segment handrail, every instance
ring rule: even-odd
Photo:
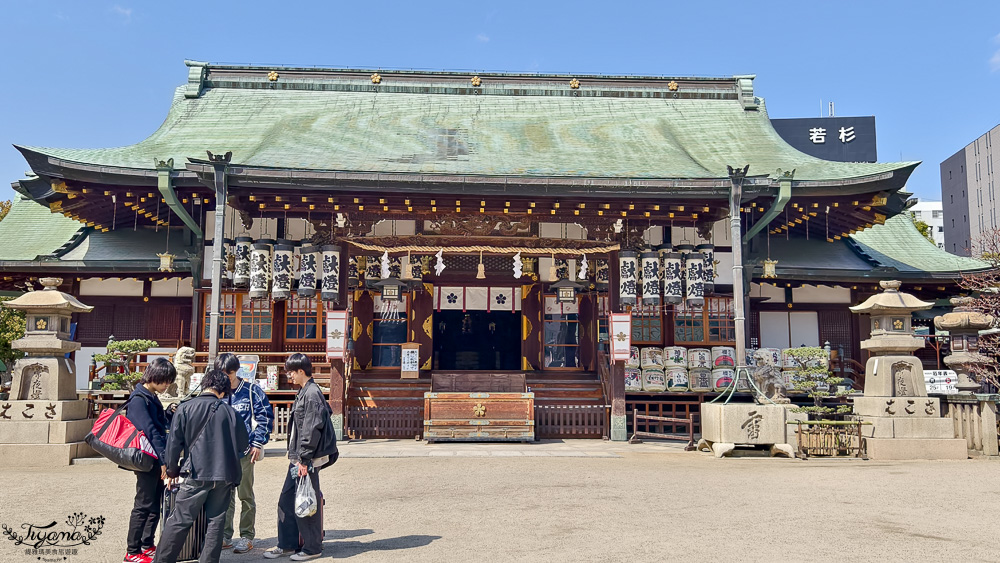
[[[602,389],[602,399],[605,404],[610,404],[611,392],[610,361],[607,353],[603,351],[598,351],[597,363],[598,369],[598,373],[600,378]]]

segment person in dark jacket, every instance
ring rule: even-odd
[[[233,553],[245,553],[253,549],[253,542],[255,538],[255,522],[256,506],[253,488],[254,478],[254,464],[263,457],[263,447],[268,441],[274,425],[274,413],[264,390],[252,380],[239,379],[240,361],[233,353],[222,353],[216,358],[215,367],[228,375],[232,388],[231,394],[228,399],[230,405],[242,418],[250,435],[250,451],[241,458],[242,480],[236,490],[236,494],[232,495],[227,513],[223,539],[223,549],[233,547]],[[235,509],[237,494],[241,502],[241,513],[239,527],[240,539],[233,543]]]
[[[321,512],[317,511],[312,517],[300,518],[295,515],[295,495],[298,478],[308,475],[320,506],[323,498],[319,483],[318,471],[333,464],[337,460],[338,454],[336,439],[331,417],[332,411],[322,391],[312,378],[312,363],[306,355],[298,353],[292,355],[286,360],[285,369],[290,379],[301,387],[294,401],[289,425],[288,456],[290,463],[278,501],[278,546],[264,552],[264,557],[270,559],[288,556],[294,561],[306,561],[322,556],[323,525]]]
[[[142,431],[152,446],[158,461],[149,472],[136,472],[136,492],[127,534],[127,552],[123,563],[150,563],[155,552],[155,531],[160,519],[161,500],[164,492],[165,466],[161,463],[165,458],[168,424],[173,411],[165,411],[157,395],[164,392],[176,379],[176,369],[166,358],[159,357],[148,364],[140,381],[129,397],[125,415],[138,430]]]
[[[201,384],[204,391],[201,395],[181,404],[174,415],[167,444],[165,461],[168,486],[172,486],[178,477],[183,476],[171,512],[166,521],[154,562],[175,563],[192,526],[203,507],[206,513],[207,527],[204,546],[199,559],[201,563],[217,563],[220,559],[225,516],[234,487],[240,483],[242,475],[240,456],[245,455],[249,447],[249,439],[244,422],[225,400],[231,389],[228,376],[221,371],[212,369],[205,374]],[[182,463],[180,457],[182,450],[186,454]]]

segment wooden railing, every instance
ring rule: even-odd
[[[607,409],[604,405],[592,406],[562,405],[535,405],[535,414],[536,436],[540,438],[600,438],[607,437],[608,431]]]
[[[415,438],[419,439],[422,434],[423,418],[423,407],[374,407],[352,406],[348,408],[347,427],[348,436],[353,439],[380,438],[411,439]]]

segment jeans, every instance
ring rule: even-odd
[[[189,532],[204,505],[207,518],[207,528],[204,546],[199,557],[199,563],[218,563],[220,559],[225,514],[232,494],[232,486],[224,482],[187,480],[180,484],[175,503],[166,521],[154,559],[155,563],[175,563],[183,547]]]
[[[160,519],[161,502],[164,494],[164,483],[160,478],[161,472],[160,465],[157,464],[150,472],[135,472],[137,483],[133,509],[131,513],[127,535],[127,554],[139,554],[145,549],[155,545],[154,539],[156,528]]]
[[[233,520],[235,515],[236,497],[238,496],[241,502],[240,528],[240,537],[250,540],[255,539],[255,521],[256,507],[253,489],[254,479],[254,466],[248,454],[241,459],[242,475],[242,480],[236,490],[236,494],[232,494],[226,515],[225,526],[223,537],[227,539],[233,538],[234,532]]]
[[[322,513],[318,509],[315,515],[305,518],[297,518],[294,511],[296,486],[298,482],[297,471],[297,464],[292,463],[288,471],[278,500],[278,547],[285,550],[298,550],[306,554],[312,555],[322,553],[323,529]],[[313,470],[308,474],[315,491],[318,503],[322,506],[323,497],[320,489],[318,471]],[[300,536],[302,540],[301,550],[299,540]]]

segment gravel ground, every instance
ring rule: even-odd
[[[324,560],[381,561],[803,561],[1000,561],[996,540],[1000,527],[995,515],[1000,495],[1000,461],[983,459],[954,462],[882,462],[846,460],[739,458],[716,460],[709,454],[643,446],[601,445],[597,441],[588,450],[614,452],[616,457],[509,456],[345,457],[320,477],[326,495]],[[93,563],[122,561],[135,481],[131,475],[104,462],[26,472],[0,469],[0,523],[17,528],[24,522],[43,524],[77,511],[107,519],[101,536],[67,561]],[[276,542],[276,501],[286,462],[275,455],[259,462],[256,472],[258,519],[256,548],[247,556],[224,552],[223,561],[262,560],[262,551]],[[37,561],[5,537],[0,537],[0,562]],[[350,445],[343,449],[364,454],[364,445]]]

